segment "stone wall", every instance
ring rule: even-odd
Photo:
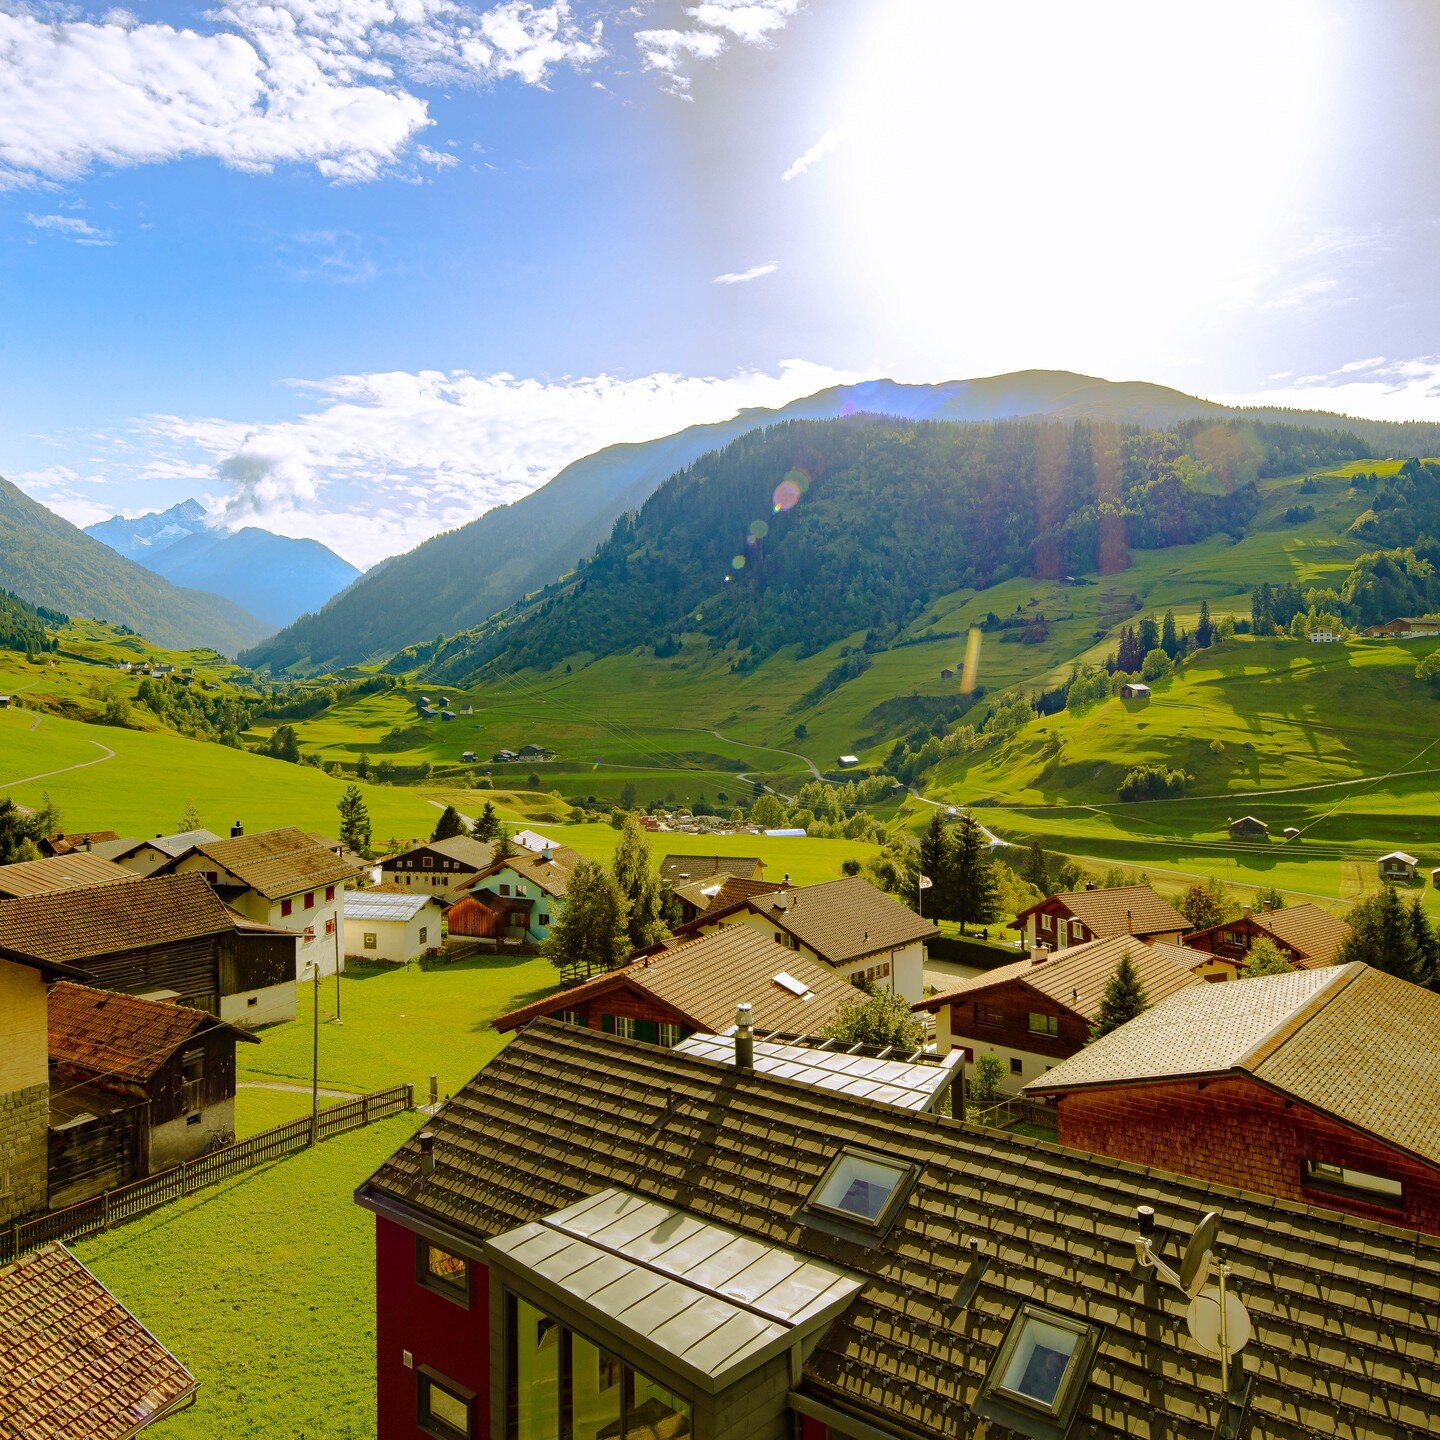
[[[47,1132],[49,1109],[49,1082],[0,1095],[0,1225],[33,1212],[43,1210],[46,1204]]]

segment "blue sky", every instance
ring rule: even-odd
[[[1440,416],[1435,294],[1440,235],[1436,16],[1423,0],[1279,0],[1157,6],[1137,0],[643,0],[633,5],[476,0],[246,0],[123,11],[0,0],[0,472],[78,523],[203,497],[229,522],[313,535],[364,565],[535,487],[577,455],[869,374],[930,381],[1039,365],[1153,380],[1224,399],[1256,396],[1366,414]]]

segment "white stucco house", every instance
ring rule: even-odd
[[[393,889],[368,889],[346,892],[344,899],[344,954],[346,958],[404,964],[441,944],[442,905],[433,895],[399,893]]]

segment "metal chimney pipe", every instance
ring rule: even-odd
[[[428,1131],[424,1131],[419,1135],[420,1163],[421,1178],[427,1178],[433,1174],[435,1162],[434,1155],[434,1134]]]
[[[735,1037],[736,1069],[745,1072],[754,1072],[754,1034],[752,1022],[752,1006],[748,1003],[737,1004]]]

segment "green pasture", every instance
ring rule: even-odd
[[[352,1191],[414,1131],[420,1117],[412,1113],[387,1119],[207,1189],[74,1247],[79,1258],[202,1383],[196,1405],[160,1426],[166,1440],[201,1440],[244,1435],[250,1440],[363,1440],[374,1435],[374,1218],[353,1203]]]

